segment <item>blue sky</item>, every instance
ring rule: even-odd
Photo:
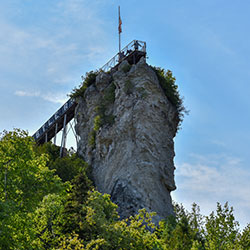
[[[250,75],[250,36],[249,32],[250,20],[250,2],[246,0],[238,1],[214,0],[206,1],[194,0],[188,1],[150,0],[53,0],[2,0],[0,6],[0,111],[1,115],[0,130],[11,130],[15,127],[29,130],[31,134],[41,126],[61,105],[67,98],[67,94],[80,83],[82,75],[91,70],[97,69],[104,65],[118,51],[117,16],[117,6],[121,5],[122,29],[122,47],[134,39],[147,41],[148,60],[149,64],[172,70],[177,80],[180,92],[184,98],[184,103],[190,113],[184,120],[182,127],[175,139],[176,158],[175,156],[177,190],[172,193],[173,198],[187,207],[194,201],[201,206],[201,211],[205,214],[216,208],[216,202],[228,202],[234,207],[236,217],[244,227],[250,220],[250,172],[249,167],[250,115],[249,111]]]

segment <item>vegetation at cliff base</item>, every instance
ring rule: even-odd
[[[188,212],[181,204],[174,204],[176,216],[168,217],[157,225],[153,224],[154,213],[147,213],[143,208],[137,214],[121,221],[117,212],[117,205],[112,202],[109,195],[99,193],[94,187],[91,176],[91,168],[72,151],[64,158],[59,158],[58,148],[50,143],[40,146],[36,146],[33,138],[28,136],[26,131],[16,130],[11,132],[3,132],[0,137],[0,249],[86,249],[95,249],[112,250],[123,249],[142,250],[146,249],[159,250],[241,250],[250,249],[250,223],[243,231],[239,231],[239,223],[234,219],[233,210],[227,203],[223,206],[218,203],[216,211],[207,216],[202,216],[197,205],[193,203],[192,210]]]

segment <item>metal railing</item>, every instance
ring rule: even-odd
[[[71,97],[64,105],[43,124],[41,128],[37,130],[33,136],[36,141],[48,142],[54,135],[54,144],[56,140],[56,134],[63,128],[63,138],[67,134],[65,130],[67,124],[74,116],[74,112],[76,104],[75,100]],[[125,59],[135,52],[142,52],[146,54],[146,42],[141,41],[137,40],[133,40],[112,58],[102,67],[101,66],[100,71],[104,71],[106,72],[110,70],[120,63]],[[62,145],[65,144],[65,138],[63,144],[63,139],[62,140]],[[62,148],[64,146],[61,146],[61,150]]]
[[[75,101],[71,98],[59,109],[58,109],[56,113],[51,116],[49,120],[44,123],[40,129],[36,131],[36,132],[33,136],[36,141],[41,137],[44,136],[45,133],[58,122],[59,119],[64,116],[64,115],[75,103]]]
[[[125,59],[128,55],[135,51],[139,51],[147,53],[146,52],[146,42],[137,40],[133,40],[112,58],[103,66],[99,69],[102,71],[106,72],[113,68],[114,67],[119,63]]]

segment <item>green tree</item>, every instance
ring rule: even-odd
[[[82,228],[82,222],[84,219],[86,214],[83,208],[86,202],[88,195],[88,191],[93,188],[92,183],[92,182],[88,177],[89,167],[88,169],[87,163],[84,168],[82,168],[77,176],[71,181],[72,185],[72,187],[69,193],[68,194],[63,213],[63,233],[65,234],[69,234],[73,232],[77,233],[82,238],[86,238],[85,232]]]
[[[1,134],[0,143],[0,215],[1,219],[0,224],[0,249],[28,249],[32,235],[30,227],[32,223],[30,219],[29,214],[34,211],[37,205],[46,194],[57,192],[62,192],[64,187],[59,177],[55,176],[53,171],[49,170],[46,165],[48,159],[46,155],[37,156],[34,151],[34,139],[28,136],[27,132],[16,129],[12,132],[5,131]]]
[[[59,176],[63,182],[70,181],[83,169],[88,169],[87,165],[86,164],[75,152],[70,150],[68,151],[66,156],[62,157],[63,158],[59,157],[60,153],[60,147],[55,145],[50,142],[37,146],[37,144],[34,148],[35,152],[39,155],[47,154],[48,158],[47,165],[50,170],[55,170],[55,174]],[[88,173],[89,175],[89,170]]]
[[[224,206],[221,206],[221,204],[217,203],[217,206],[216,213],[212,212],[209,216],[206,217],[205,230],[206,228],[205,234],[206,240],[206,244],[205,242],[206,249],[212,250],[216,250],[218,249],[223,250],[234,249],[234,246],[237,245],[237,240],[239,236],[239,227],[238,229],[239,224],[235,219],[234,215],[233,214],[233,208],[228,206],[228,202],[227,204],[226,202]]]
[[[27,135],[27,132],[16,129],[12,132],[3,132],[0,137],[0,249],[92,249],[114,250],[119,249],[128,249],[141,250],[148,249],[157,250],[245,250],[250,249],[250,224],[240,233],[239,228],[239,223],[235,220],[232,207],[228,207],[228,202],[223,206],[218,203],[216,211],[205,217],[201,215],[199,207],[194,203],[191,212],[187,211],[181,204],[175,204],[175,216],[171,216],[162,221],[156,226],[152,221],[153,214],[147,213],[145,209],[141,210],[134,216],[121,220],[117,212],[117,206],[110,199],[110,195],[100,193],[94,189],[91,179],[91,168],[82,160],[78,158],[76,154],[72,154],[63,159],[58,159],[57,148],[51,144],[47,144],[41,147],[37,148],[33,139]],[[58,176],[62,177],[63,183]]]
[[[56,174],[61,178],[63,182],[69,181],[73,180],[74,177],[78,175],[82,168],[85,168],[86,163],[80,158],[75,154],[71,155],[68,155],[62,158],[59,157],[53,161],[51,161],[49,162],[48,167],[52,170],[56,170],[55,173]]]
[[[161,221],[159,225],[158,234],[159,237],[167,248],[167,249],[182,250],[189,250],[192,248],[196,249],[198,246],[198,249],[202,249],[203,241],[201,224],[202,220],[202,216],[200,215],[200,211],[198,206],[194,203],[192,207],[192,212],[188,212],[181,204],[174,203],[175,216],[169,216],[165,221]]]
[[[62,244],[64,249],[70,249],[72,243],[79,247],[82,243],[86,247],[81,249],[108,249],[106,250],[127,249],[141,250],[148,249],[163,249],[160,241],[157,237],[156,232],[153,232],[155,226],[152,222],[152,218],[153,214],[149,214],[145,210],[142,210],[136,215],[124,220],[120,220],[117,211],[117,206],[110,199],[110,195],[106,194],[100,194],[97,190],[88,191],[88,196],[85,203],[81,208],[81,217],[78,221],[78,226],[77,233],[74,229],[66,234]]]
[[[36,209],[32,215],[33,217],[33,227],[35,234],[34,239],[31,244],[34,249],[51,249],[57,245],[59,238],[62,234],[61,219],[62,221],[62,214],[64,207],[64,203],[66,196],[62,196],[57,194],[49,194],[44,197],[42,201]]]
[[[239,238],[239,244],[240,248],[239,249],[249,250],[250,248],[250,224],[248,224],[241,234]]]
[[[39,155],[46,154],[49,158],[49,159],[47,163],[48,165],[52,162],[59,158],[60,152],[60,147],[56,145],[51,142],[49,142],[39,145],[34,144],[34,150],[37,155]]]

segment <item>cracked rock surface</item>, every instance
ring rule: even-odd
[[[115,73],[109,74],[102,72],[97,76],[95,84],[87,88],[83,98],[77,98],[78,105],[76,111],[76,131],[80,138],[77,151],[92,167],[95,184],[98,190],[103,193],[109,193],[113,202],[119,205],[118,211],[122,219],[136,213],[138,209],[145,208],[149,212],[153,211],[157,213],[156,221],[174,213],[170,192],[175,190],[174,171],[175,169],[173,159],[175,155],[173,140],[176,134],[178,122],[177,110],[168,100],[160,86],[156,74],[143,58],[136,64],[131,67],[125,60]],[[90,135],[94,128],[94,121],[97,114],[97,108],[102,104],[105,92],[111,84],[115,85],[114,100],[105,106],[105,115],[114,117],[111,123],[102,124],[95,134],[95,143],[90,144]]]

